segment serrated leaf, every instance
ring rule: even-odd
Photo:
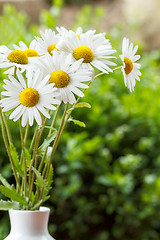
[[[55,138],[57,133],[57,129],[53,134],[52,132],[52,135],[46,138],[42,144],[39,148],[38,150],[39,154],[43,153],[45,150]]]
[[[27,149],[25,148],[24,147],[24,152],[26,160],[27,166],[28,168],[30,166],[31,162],[31,155]]]
[[[18,154],[15,147],[14,147],[12,143],[10,146],[11,153],[15,167],[20,176],[24,177],[22,176],[24,176],[24,171],[23,171],[21,166],[20,165]]]
[[[8,201],[0,200],[0,210],[6,210],[13,209],[18,210],[19,208],[19,204],[16,202],[12,201]]]
[[[91,105],[89,103],[85,102],[81,102],[79,103],[78,103],[73,107],[77,108],[81,108],[86,107],[87,108],[91,108]]]
[[[81,127],[86,127],[85,123],[81,121],[70,118],[70,119],[67,120],[70,121],[71,121],[75,124],[80,126]]]
[[[46,181],[41,174],[36,168],[32,167],[32,168],[36,175],[36,180],[35,184],[40,187],[42,188],[43,186],[45,188],[47,186],[47,182]]]
[[[4,186],[5,186],[11,189],[11,186],[4,177],[0,174],[0,180]]]
[[[17,192],[16,191],[13,187],[10,189],[5,186],[2,186],[1,184],[0,188],[0,192],[4,195],[9,198],[13,201],[16,201],[17,202],[21,205],[27,205],[27,203],[26,199]]]

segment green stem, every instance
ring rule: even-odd
[[[67,103],[62,117],[61,124],[58,131],[55,141],[54,141],[52,150],[48,166],[49,166],[47,170],[45,178],[47,179],[49,174],[50,168],[50,167],[52,160],[53,156],[58,145],[60,139],[61,133],[63,127],[63,123],[64,124],[67,111],[69,104],[70,103]]]
[[[27,140],[29,129],[29,122],[27,122],[26,131],[25,130],[24,141],[24,145],[25,145]]]
[[[16,80],[16,75],[17,67],[15,65],[14,72],[14,77]]]
[[[28,134],[29,128],[29,124],[27,121],[27,126],[25,131],[24,140],[24,147],[25,147]],[[23,151],[21,151],[20,163],[22,166],[23,155]]]
[[[37,143],[39,132],[39,130],[36,134],[35,139],[35,143],[34,148],[33,155],[31,163],[29,170],[29,201],[30,201],[33,185],[33,180],[32,182],[33,179],[33,175],[31,180],[31,178],[32,168],[34,164],[35,156],[36,155]],[[33,173],[34,175],[34,172]]]
[[[55,124],[58,114],[60,107],[60,105],[58,105],[54,115],[50,130],[49,131],[48,136],[47,137],[51,136],[52,130]],[[38,171],[41,172],[41,171],[43,167],[45,158],[47,153],[48,147],[46,148],[44,153],[40,164],[39,167]]]
[[[2,112],[2,110],[0,107],[0,115],[2,126],[2,132],[3,138],[7,152],[10,160],[14,176],[15,176],[16,183],[18,191],[20,190],[20,184],[18,176],[16,170],[13,159],[11,153],[10,148],[8,143],[7,138],[5,131],[5,125]]]
[[[13,144],[11,135],[9,126],[8,125],[7,119],[5,113],[2,113],[4,117],[4,121],[5,125],[8,138],[9,142],[9,144]]]
[[[52,130],[55,124],[58,114],[60,107],[60,105],[58,105],[53,118],[49,132],[47,137],[51,136]],[[44,165],[44,163],[46,156],[48,148],[49,147],[47,147],[44,152],[43,156],[41,160],[41,162],[39,166],[38,171],[41,172]],[[38,194],[40,190],[38,186],[37,187],[35,195],[35,200],[36,198],[37,196],[38,198]],[[46,164],[42,174],[44,176],[46,170],[46,166],[47,166]]]
[[[38,126],[39,128],[38,124],[37,124],[33,137],[30,145],[29,152],[32,153],[33,145],[34,145],[34,141],[35,141],[38,130]]]
[[[52,163],[52,159],[58,145],[60,139],[61,133],[62,128],[64,123],[67,111],[69,104],[70,103],[67,103],[63,114],[60,126],[55,140],[53,144],[52,150],[51,154],[50,159],[47,165],[47,168],[45,176],[46,182],[48,179],[49,174],[51,163]],[[43,197],[44,187],[43,187],[41,191],[41,192],[40,196],[39,201],[41,201]]]
[[[54,115],[53,119],[50,130],[49,131],[48,137],[49,136],[50,136],[52,132],[52,130],[54,127],[58,114],[60,107],[60,105],[58,105]]]
[[[47,117],[44,122],[43,120],[42,127],[38,132],[37,132],[35,141],[35,145],[34,149],[33,156],[30,169],[29,170],[29,200],[30,200],[33,188],[34,181],[35,177],[35,173],[33,171],[32,178],[31,180],[31,173],[33,165],[34,165],[34,168],[37,168],[38,158],[38,148],[41,136],[44,129],[45,125],[47,121]]]
[[[98,74],[93,78],[95,79],[101,76],[107,74],[103,72]],[[113,72],[122,68],[124,66],[120,66],[118,67],[117,67],[111,70],[113,71]]]
[[[24,180],[24,196],[26,197],[27,182],[27,171],[26,160],[24,151],[25,145],[23,135],[23,131],[21,123],[21,117],[19,121],[20,125],[20,134],[22,146],[22,157],[24,165],[24,176],[22,183],[23,186],[23,182]]]
[[[120,66],[118,67],[117,67],[111,70],[114,71],[119,70],[124,66]]]

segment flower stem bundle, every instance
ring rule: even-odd
[[[139,70],[140,64],[136,63],[140,56],[136,54],[138,47],[133,48],[133,44],[129,44],[129,39],[123,38],[121,61],[122,59],[122,65],[117,67],[111,60],[117,58],[113,55],[115,53],[109,40],[105,38],[105,33],[96,34],[96,30],[90,30],[84,33],[82,28],[78,28],[76,32],[62,28],[57,28],[57,33],[50,29],[40,33],[42,37],[35,37],[28,48],[24,42],[19,42],[19,46],[14,44],[12,50],[5,46],[1,46],[0,51],[0,68],[9,68],[4,72],[9,76],[4,81],[3,90],[0,94],[4,97],[0,100],[0,116],[2,128],[2,134],[15,179],[15,186],[10,184],[0,174],[0,180],[2,184],[0,187],[0,192],[10,200],[8,201],[0,200],[0,209],[5,210],[12,207],[15,209],[34,210],[39,208],[49,197],[49,192],[52,186],[53,176],[53,164],[57,148],[64,130],[68,121],[72,121],[80,126],[86,126],[83,122],[76,120],[71,117],[72,113],[75,109],[84,107],[91,108],[90,104],[83,102],[79,102],[85,92],[96,79],[102,75],[107,75],[121,69],[124,77],[125,85],[133,92],[135,85],[135,79],[139,80],[141,74]],[[19,121],[19,129],[21,145],[21,151],[19,155],[13,141],[8,122],[8,117],[14,121]],[[95,69],[101,71],[95,76]],[[30,140],[30,132],[33,133]]]

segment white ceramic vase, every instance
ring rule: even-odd
[[[52,238],[48,232],[48,223],[50,211],[50,209],[45,207],[40,207],[40,210],[33,211],[13,210],[9,210],[9,214],[11,226],[11,229],[10,234],[3,240],[54,240],[56,239]]]

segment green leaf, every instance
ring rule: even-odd
[[[48,179],[48,185],[50,186],[52,184],[53,180],[53,173],[54,173],[52,164],[51,163],[50,168]]]
[[[35,184],[40,187],[42,188],[43,186],[45,188],[47,186],[47,182],[46,181],[41,174],[36,168],[32,167],[32,168],[36,175],[36,179],[37,177]]]
[[[81,121],[70,118],[69,117],[68,121],[71,121],[75,124],[80,126],[81,127],[86,127],[85,123]]]
[[[0,180],[4,186],[9,187],[7,188],[11,189],[11,186],[4,177],[0,174]]]
[[[24,176],[24,171],[23,171],[21,166],[20,166],[18,154],[15,147],[14,147],[12,143],[10,146],[11,153],[15,167],[20,176],[24,177],[22,176]]]
[[[25,148],[24,147],[24,152],[26,160],[27,166],[28,168],[30,166],[31,162],[31,155],[27,149]]]
[[[35,210],[40,206],[43,201],[42,199],[36,203],[31,209],[31,210]]]
[[[50,169],[48,178],[47,185],[44,192],[44,196],[46,196],[48,193],[50,191],[53,180],[53,176],[54,170],[53,172],[53,167],[54,166],[50,165]]]
[[[10,189],[8,187],[4,186],[1,185],[0,188],[0,192],[4,195],[9,198],[13,201],[15,201],[22,205],[27,205],[27,202],[25,198],[18,193],[16,191],[13,187]]]
[[[0,200],[0,210],[6,210],[13,209],[18,210],[19,208],[19,204],[16,202],[8,201]]]
[[[78,103],[73,107],[67,110],[69,111],[66,112],[69,112],[73,110],[75,109],[73,108],[81,108],[86,107],[87,108],[91,108],[91,105],[89,103],[83,102],[79,102],[81,103]]]
[[[43,198],[43,202],[47,201],[50,197],[50,195],[47,195],[49,196],[46,196]]]
[[[78,103],[73,107],[78,108],[83,108],[81,107],[91,108],[91,105],[89,103],[85,102],[82,102]]]
[[[52,132],[52,135],[47,137],[39,148],[38,150],[39,154],[43,153],[45,150],[55,138],[57,133],[57,130],[55,130],[53,134]]]

